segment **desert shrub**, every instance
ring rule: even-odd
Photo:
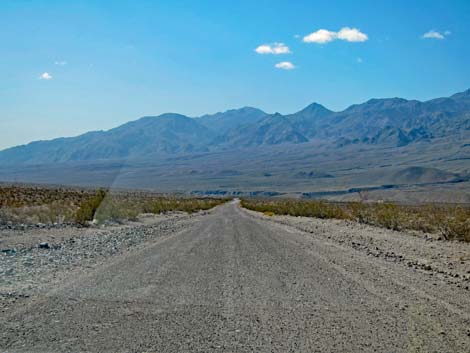
[[[0,187],[0,209],[5,208],[13,208],[48,205],[55,203],[71,205],[78,205],[90,197],[94,193],[89,190],[38,187],[28,186],[4,185]]]
[[[8,185],[0,185],[0,223],[28,224],[41,223],[61,223],[73,221],[76,212],[80,204],[90,197],[91,193],[87,190],[70,189],[60,188],[44,188],[28,186]]]
[[[75,218],[75,222],[82,225],[86,225],[88,222],[93,220],[96,212],[106,196],[106,191],[102,190],[98,190],[95,195],[91,197],[82,203],[76,213]]]
[[[56,206],[58,205],[50,204],[52,205],[31,206],[27,206],[12,208],[6,208],[0,209],[0,223],[4,224],[9,222],[17,224],[17,223],[30,224],[42,223],[46,224],[51,223],[63,223],[69,220],[73,212],[64,205]]]
[[[386,204],[378,204],[374,206],[372,214],[374,216],[370,218],[374,219],[370,223],[390,229],[395,230],[399,230],[405,226],[403,217],[400,209],[397,205],[388,203]]]
[[[349,218],[356,221],[360,223],[366,223],[370,222],[370,213],[365,203],[361,202],[352,202],[348,204],[348,209],[350,217]]]
[[[256,211],[271,214],[312,217],[319,218],[329,218],[350,220],[395,230],[413,230],[440,234],[446,239],[456,239],[470,242],[470,207],[463,205],[437,205],[433,204],[425,205],[402,205],[390,203],[379,203],[361,202],[339,203],[315,200],[269,199],[243,199],[241,203],[243,207]]]
[[[191,213],[212,208],[229,200],[227,199],[171,197],[149,192],[113,191],[66,188],[56,188],[0,185],[0,224],[13,223],[56,223],[70,222],[85,225],[90,221],[94,220],[98,222],[128,220],[135,220],[141,213],[152,213],[157,214],[175,211]]]
[[[137,208],[133,205],[126,201],[121,201],[111,196],[104,199],[100,206],[95,214],[95,218],[98,223],[102,223],[106,221],[134,220],[136,220],[139,213]]]
[[[441,231],[443,235],[446,239],[457,239],[466,241],[470,243],[470,210],[461,207],[457,207],[454,211],[452,215],[445,220],[442,225]]]
[[[179,211],[181,212],[192,213],[202,210],[207,210],[227,201],[227,199],[222,199],[200,198],[202,199],[190,198],[162,197],[149,196],[144,194],[122,193],[108,193],[94,213],[94,219],[99,223],[107,221],[136,220],[139,214],[145,213],[162,214],[160,213]]]
[[[287,200],[274,200],[259,202],[251,200],[242,200],[242,206],[246,208],[265,213],[269,213],[282,215],[286,215],[321,218],[333,218],[344,219],[348,218],[347,213],[340,206],[322,201]]]

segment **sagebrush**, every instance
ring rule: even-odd
[[[423,205],[403,205],[391,203],[370,203],[360,202],[338,203],[318,200],[293,200],[281,199],[277,200],[243,199],[242,207],[267,214],[272,214],[350,220],[396,230],[414,230],[432,233],[439,233],[446,239],[455,239],[470,242],[470,206],[466,205],[433,204]]]
[[[99,222],[129,220],[135,220],[139,214],[146,213],[158,214],[170,211],[178,211],[191,213],[212,208],[228,200],[226,199],[177,197],[147,192],[117,191],[101,189],[58,188],[20,185],[2,185],[0,189],[0,224],[32,224],[43,223],[47,224],[60,223],[66,223],[82,225],[87,225],[92,221]]]

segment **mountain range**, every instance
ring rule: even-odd
[[[405,202],[455,202],[470,203],[470,89],[445,98],[438,98],[423,102],[398,98],[372,99],[364,103],[351,106],[341,112],[334,112],[316,102],[293,114],[269,114],[259,109],[248,107],[197,117],[190,117],[173,113],[144,117],[109,130],[89,132],[79,136],[34,142],[0,151],[0,182],[35,183],[57,185],[96,186],[131,189],[142,189],[175,194],[324,198],[342,201],[363,199]]]
[[[157,116],[147,116],[106,131],[92,131],[76,137],[60,138],[47,141],[38,141],[0,151],[0,165],[22,165],[56,163],[62,162],[147,159],[158,156],[224,151],[235,151],[247,148],[261,148],[280,145],[298,145],[312,143],[325,143],[336,149],[351,145],[393,146],[397,147],[410,145],[416,143],[432,143],[435,139],[464,140],[470,135],[470,89],[449,97],[433,99],[424,102],[399,98],[373,99],[361,104],[353,105],[340,112],[334,112],[317,103],[312,104],[296,113],[287,115],[276,114],[268,114],[257,108],[247,107],[195,118],[173,113],[168,113]]]

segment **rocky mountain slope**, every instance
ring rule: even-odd
[[[0,151],[0,164],[38,164],[77,161],[128,159],[145,159],[157,154],[172,155],[184,153],[230,150],[286,144],[301,144],[309,142],[327,142],[337,147],[356,144],[394,146],[404,146],[418,142],[431,143],[435,138],[464,141],[470,133],[470,90],[444,98],[439,98],[423,102],[398,98],[384,99],[372,99],[362,104],[353,105],[341,112],[332,112],[319,104],[314,103],[296,113],[284,116],[278,113],[268,114],[258,109],[247,107],[195,118],[169,113],[154,117],[144,117],[107,131],[97,131],[70,138],[60,138],[48,141],[38,141]]]

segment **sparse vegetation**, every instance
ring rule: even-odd
[[[165,196],[157,196],[139,193],[108,193],[101,203],[93,217],[99,222],[103,222],[109,220],[116,221],[124,219],[131,220],[135,220],[139,214],[146,213],[158,214],[173,211],[177,211],[189,213],[193,213],[202,210],[207,210],[227,201],[227,199],[205,198],[181,198]]]
[[[97,211],[102,203],[106,196],[106,190],[98,190],[95,195],[84,201],[80,206],[75,215],[75,222],[79,224],[84,225],[88,222],[93,220]]]
[[[212,208],[228,199],[171,197],[159,194],[147,192],[137,192],[63,188],[46,188],[27,186],[18,186],[0,186],[0,224],[31,224],[42,223],[46,224],[61,223],[67,223],[85,225],[94,220],[98,222],[128,220],[135,220],[141,213],[152,213],[157,214],[172,211],[178,211],[191,213]]]
[[[20,224],[43,223],[47,224],[56,223],[68,223],[73,221],[77,211],[83,202],[93,196],[94,190],[66,188],[47,188],[30,186],[4,185],[0,187],[0,224],[5,223]]]
[[[414,230],[432,233],[439,233],[446,239],[450,240],[454,239],[470,242],[470,205],[451,205],[441,204],[419,205],[402,205],[390,203],[367,203],[363,202],[337,203],[324,201],[296,200],[275,200],[245,199],[241,201],[243,207],[269,215],[273,214],[322,218],[330,218],[348,220],[383,227],[394,230]]]

